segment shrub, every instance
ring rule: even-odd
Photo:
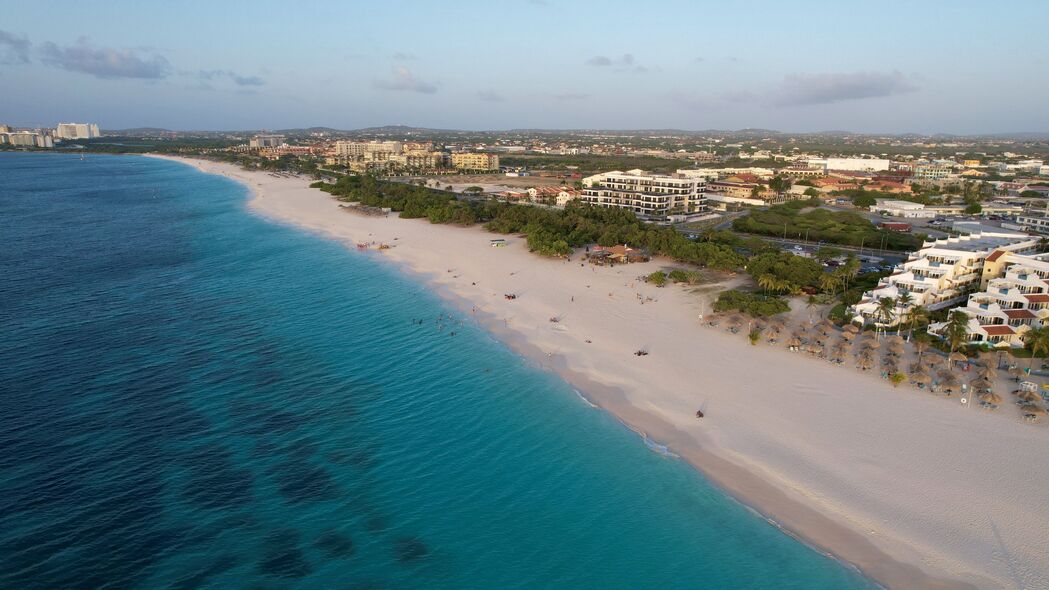
[[[716,312],[738,311],[754,317],[767,317],[789,311],[789,305],[782,298],[766,296],[754,293],[736,290],[728,290],[719,294],[718,298],[715,302],[713,307]]]

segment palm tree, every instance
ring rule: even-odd
[[[1042,327],[1032,328],[1025,333],[1023,337],[1025,341],[1026,345],[1030,347],[1032,351],[1032,355],[1028,373],[1033,369],[1034,357],[1040,353],[1044,356],[1049,350],[1049,327],[1044,326]]]
[[[771,290],[778,288],[780,281],[771,274],[763,274],[757,278],[757,283],[765,292],[767,296]]]
[[[840,268],[845,280],[845,288],[847,291],[849,280],[856,277],[858,275],[860,268],[860,263],[855,257],[850,254],[845,264]]]
[[[902,322],[906,321],[908,315],[910,310],[908,308],[913,302],[913,297],[906,291],[902,291],[897,295],[896,304],[900,311],[897,314],[901,321]]]
[[[920,364],[923,353],[928,349],[930,343],[930,336],[925,332],[914,334],[914,348],[917,354],[917,360]]]
[[[876,311],[876,315],[883,324],[886,324],[894,319],[895,315],[895,300],[890,297],[883,297],[878,300],[878,305]]]
[[[968,331],[968,315],[960,310],[953,310],[949,316],[947,324],[943,331],[951,347],[949,352],[954,353],[960,344],[961,344],[967,339]]]
[[[916,305],[909,311],[908,316],[910,320],[910,327],[908,334],[907,341],[910,341],[914,331],[915,326],[917,323],[928,322],[930,315],[930,311],[925,307],[920,305]]]
[[[830,273],[825,273],[820,276],[819,282],[820,290],[834,294],[840,283],[842,283],[842,279],[838,275]]]

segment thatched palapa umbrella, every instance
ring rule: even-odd
[[[988,392],[980,395],[979,400],[982,405],[989,407],[993,409],[997,409],[1002,402],[1002,397],[992,392]]]
[[[1014,380],[1019,381],[1026,373],[1024,369],[1017,364],[1009,367],[1008,373],[1013,376]]]
[[[1046,414],[1046,410],[1038,405],[1032,404],[1021,406],[1021,411],[1024,417],[1028,419],[1036,419]]]
[[[844,327],[844,330],[851,333],[855,334],[860,332],[860,328],[855,325],[856,324],[850,323]]]
[[[1018,399],[1030,403],[1041,401],[1041,397],[1037,393],[1030,391],[1022,391],[1017,394]]]
[[[956,362],[968,362],[968,357],[964,354],[960,352],[956,351],[951,353],[948,357],[949,361],[953,363]]]
[[[986,391],[990,391],[993,387],[993,383],[988,379],[984,377],[977,377],[970,382],[970,386],[976,391],[982,392]]]
[[[960,382],[959,378],[952,372],[948,370],[942,370],[938,375],[940,380],[939,383],[941,388],[948,393],[953,392],[958,389]]]
[[[976,374],[980,377],[985,377],[989,379],[993,379],[997,376],[998,372],[995,368],[989,365],[985,365],[987,366],[980,367]]]
[[[931,378],[929,374],[924,372],[911,373],[910,378],[911,382],[922,385],[927,384],[931,382]]]
[[[864,371],[871,369],[874,365],[874,360],[873,356],[867,355],[862,355],[857,359],[856,366],[860,369]]]
[[[734,314],[727,319],[726,325],[730,331],[738,331],[742,323],[742,317],[738,314]]]

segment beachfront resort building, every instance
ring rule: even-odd
[[[968,317],[967,332],[969,341],[976,343],[988,343],[994,346],[1023,346],[1023,334],[1033,327],[1040,327],[1049,317],[1049,254],[1027,255],[1005,250],[995,250],[987,258],[984,264],[981,291],[970,294],[965,305],[959,308]],[[929,332],[941,336],[947,323],[943,322],[930,325]]]
[[[678,175],[657,175],[649,174],[639,169],[625,171],[614,171],[593,175],[582,180],[583,188],[580,198],[582,202],[601,207],[629,209],[636,214],[663,216],[672,213],[691,213],[704,212],[708,209],[705,196],[706,182],[703,178]]]
[[[334,147],[334,155],[326,160],[329,165],[339,165],[346,166],[355,172],[377,172],[395,169],[432,170],[446,166],[446,154],[432,151],[432,144],[421,142],[404,143],[396,141],[337,141]]]
[[[279,147],[284,141],[284,135],[260,135],[253,136],[249,141],[249,149],[258,150],[258,149]]]
[[[53,148],[53,138],[49,134],[32,131],[15,131],[17,132],[0,133],[0,143],[15,146],[24,147],[47,148]]]
[[[60,139],[68,139],[72,140],[81,139],[91,139],[100,137],[101,135],[97,124],[77,123],[59,123],[55,130],[55,138]]]
[[[453,167],[460,170],[473,171],[499,171],[499,155],[482,153],[462,152],[451,154],[451,163]]]
[[[909,310],[917,305],[930,310],[942,309],[965,302],[970,294],[979,290],[985,282],[984,267],[988,258],[1006,253],[1031,254],[1038,248],[1038,239],[1024,234],[1002,230],[978,232],[967,235],[949,237],[925,242],[919,251],[911,253],[907,260],[895,268],[891,275],[882,279],[876,288],[865,293],[859,302],[851,310],[854,321],[889,327],[906,320]],[[878,303],[884,298],[889,298],[896,302],[905,293],[911,297],[907,305],[896,305],[890,317],[886,318]]]

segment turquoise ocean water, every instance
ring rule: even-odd
[[[0,165],[0,588],[732,588],[807,589],[873,587],[859,575],[791,538],[721,493],[685,463],[656,453],[611,417],[590,407],[557,377],[531,367],[418,283],[378,261],[323,238],[259,218],[246,209],[246,188],[176,163],[139,157],[3,154]]]

